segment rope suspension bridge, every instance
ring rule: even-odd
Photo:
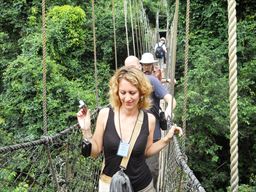
[[[102,156],[96,159],[88,158],[86,159],[81,156],[81,142],[82,138],[78,124],[73,125],[60,132],[53,135],[49,135],[47,129],[47,109],[46,100],[47,96],[46,87],[46,41],[45,0],[42,1],[43,37],[43,107],[44,135],[39,139],[12,145],[0,147],[0,169],[1,167],[0,182],[8,189],[13,189],[14,192],[17,187],[26,191],[56,191],[60,192],[73,191],[78,192],[83,191],[90,192],[98,190],[98,182],[102,161]],[[174,82],[175,76],[176,50],[176,44],[179,1],[176,0],[172,23],[168,23],[170,15],[167,9],[167,2],[163,0],[163,8],[166,12],[166,20],[165,29],[161,29],[159,22],[161,16],[158,11],[156,18],[156,28],[151,28],[143,5],[142,1],[124,0],[124,12],[127,46],[127,55],[141,56],[143,52],[149,51],[153,52],[154,45],[162,34],[166,37],[168,50],[167,59],[167,65],[163,68],[164,74],[164,78],[171,78],[170,82]],[[170,143],[160,154],[160,160],[161,158],[157,191],[167,192],[176,191],[193,191],[204,192],[205,190],[187,163],[187,157],[185,154],[186,120],[186,98],[183,104],[183,129],[185,134],[180,140],[174,136],[174,138]],[[230,53],[231,61],[231,67],[230,82],[232,85],[230,90],[231,94],[232,107],[231,116],[231,131],[232,133],[231,146],[232,163],[232,174],[231,191],[238,191],[237,160],[237,136],[236,83],[236,62],[235,49],[231,49]],[[187,0],[186,31],[185,62],[185,76],[184,95],[186,95],[187,83],[188,54],[189,14],[189,0]],[[96,36],[95,34],[94,7],[94,0],[92,0],[92,11],[93,25],[95,80],[97,79]],[[117,69],[117,56],[115,26],[115,5],[114,0],[112,0],[113,25],[114,37],[115,61],[115,66]],[[132,53],[130,50],[128,39],[129,39],[128,28],[128,15],[130,16],[132,43]],[[100,108],[97,102],[97,108],[93,110],[91,118],[92,120],[92,127],[95,127],[96,118]],[[230,46],[234,47],[235,42],[234,38],[235,32],[230,28]],[[174,83],[165,83],[166,88],[174,95]],[[234,18],[234,1],[229,1],[231,13],[228,15]],[[96,80],[96,102],[98,101],[98,82]],[[139,8],[132,12],[131,3]],[[230,19],[231,25],[235,25],[234,19]],[[169,118],[168,123],[169,128],[172,122]]]

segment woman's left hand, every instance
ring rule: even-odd
[[[182,127],[179,127],[175,124],[171,126],[171,128],[168,132],[165,137],[166,140],[171,140],[174,134],[178,134],[180,136],[184,135],[183,134],[183,132],[181,128]]]

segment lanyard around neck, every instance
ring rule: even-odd
[[[119,128],[121,141],[123,141],[121,128],[120,115],[120,107],[119,110],[118,114],[119,124]],[[129,143],[130,143],[132,136],[134,132],[135,128],[136,125],[138,120],[139,113],[139,111],[137,115],[136,122],[135,121],[134,125],[131,136],[130,136],[128,144]]]

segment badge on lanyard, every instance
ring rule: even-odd
[[[117,155],[119,156],[126,157],[128,156],[129,147],[129,143],[128,143],[121,141],[120,142],[118,149]]]

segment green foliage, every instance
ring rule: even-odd
[[[13,138],[12,133],[11,133],[6,130],[0,129],[0,138],[1,138],[0,142],[0,146],[3,146],[7,144],[7,143],[11,143],[13,142],[12,139]],[[1,118],[0,119],[0,127],[4,127],[3,126],[5,123],[5,119]]]
[[[143,5],[145,8],[147,12],[147,16],[148,14],[149,18],[152,18],[156,16],[157,12],[158,10],[159,12],[159,8],[163,7],[163,6],[162,2],[157,1],[153,0],[145,0],[143,3]],[[149,19],[152,20],[156,20],[154,19]]]
[[[239,151],[239,173],[242,183],[250,183],[251,175],[255,175],[256,166],[254,162],[255,162],[256,152],[256,138],[254,137],[256,133],[256,122],[255,118],[256,104],[255,96],[256,96],[255,88],[256,76],[255,72],[256,62],[256,55],[255,51],[256,47],[255,37],[256,33],[256,26],[255,22],[256,14],[249,16],[244,20],[239,23],[238,28],[239,31],[238,36],[238,94],[238,103],[239,111],[238,115],[239,123],[239,145],[242,150]],[[253,185],[255,187],[255,181]]]
[[[230,135],[229,124],[228,61],[227,2],[214,0],[210,2],[197,0],[190,3],[190,11],[189,72],[187,132],[186,148],[190,167],[207,191],[226,191],[230,181],[229,139]],[[47,102],[48,130],[50,134],[60,131],[76,122],[75,114],[77,109],[79,99],[83,99],[91,110],[98,104],[103,105],[108,104],[108,81],[114,67],[112,12],[111,1],[95,1],[95,7],[97,74],[95,75],[93,38],[92,29],[92,11],[91,2],[76,0],[52,0],[47,3],[47,60]],[[1,2],[0,29],[0,140],[1,146],[41,137],[43,133],[42,90],[42,62],[41,1],[32,1],[15,0]],[[238,188],[242,191],[255,190],[256,125],[255,116],[256,44],[255,4],[250,1],[237,1],[237,22],[238,96],[239,160],[239,181],[244,184]],[[17,167],[26,171],[28,167],[27,160],[21,163],[21,159],[25,159],[24,151],[20,151],[13,160],[14,164],[8,169],[1,169],[0,176],[6,183],[0,183],[0,188],[4,191],[28,191],[27,183],[18,182],[16,186],[11,186],[18,172],[12,168]],[[123,9],[123,1],[117,1],[115,5],[118,62],[118,66],[123,65],[123,61],[126,56],[126,44]],[[183,69],[184,57],[183,53],[184,45],[186,1],[182,0],[180,4],[176,77],[179,83],[185,82],[181,76]],[[155,15],[161,6],[158,1],[148,1],[143,1],[151,25],[155,26]],[[176,98],[178,103],[175,117],[179,122],[182,116],[183,87],[178,84],[176,91]],[[72,163],[76,167],[70,167],[71,170],[88,170],[87,164],[100,163],[96,161],[87,161],[82,158],[78,158],[79,164]],[[46,180],[50,182],[50,178],[45,178],[49,173],[45,170],[42,175],[33,175],[41,182]],[[45,154],[40,160],[37,168],[44,170],[47,158]],[[68,153],[64,152],[53,152],[55,163],[58,155],[63,159]],[[80,152],[76,151],[70,158],[72,162],[76,162]],[[169,0],[168,5],[173,15],[174,1]],[[96,82],[98,85],[99,103],[96,103]],[[137,7],[133,7],[134,12],[140,12]],[[83,184],[69,183],[75,187]],[[40,191],[40,187],[36,185],[35,190]],[[78,147],[72,146],[73,152]],[[129,27],[129,39],[131,43],[130,31]],[[5,189],[4,186],[7,182],[9,184]],[[62,168],[57,166],[58,171]]]
[[[12,39],[10,35],[8,33],[0,31],[0,94],[2,90],[2,84],[3,86],[2,80],[3,82],[2,75],[2,74],[6,68],[9,62],[15,59],[16,56],[19,52],[19,50],[16,45],[15,42],[10,41],[9,39]]]
[[[242,184],[241,186],[240,184],[238,188],[239,192],[254,192],[256,189],[255,185],[253,188],[253,186],[245,185],[247,184]],[[227,190],[227,192],[231,192],[231,187],[228,187]]]
[[[53,59],[60,60],[66,59],[72,57],[76,57],[80,56],[84,51],[86,37],[86,32],[84,28],[84,24],[86,17],[85,12],[79,7],[74,7],[67,5],[62,6],[56,6],[49,10],[47,17],[47,24],[48,34],[47,38],[49,43],[49,47],[50,53]],[[65,66],[70,67],[68,64]]]
[[[105,61],[110,64],[111,62],[111,68],[114,69],[114,64],[115,60],[114,56],[114,44],[113,21],[113,16],[111,11],[112,7],[111,1],[103,2],[97,2],[95,8],[95,12],[96,18],[95,16],[96,38],[96,44],[97,58]],[[115,23],[116,43],[117,55],[118,55],[117,59],[117,63],[118,67],[123,66],[123,62],[127,54],[126,47],[125,26],[125,22],[123,10],[123,1],[117,1],[114,6],[115,12]],[[93,55],[93,41],[86,43],[87,50],[86,54]],[[87,12],[91,13],[91,7],[87,7]],[[130,19],[127,20],[129,27],[130,25]],[[131,35],[129,35],[129,42],[131,42]],[[92,28],[92,19],[89,24]],[[131,30],[130,27],[128,33],[131,34]],[[93,37],[93,34],[89,35]]]
[[[93,55],[86,62],[81,60],[85,47],[86,30],[84,25],[85,21],[85,13],[81,8],[68,6],[58,6],[52,8],[49,12],[47,19],[48,23],[47,28],[48,35],[47,41],[51,51],[47,61],[47,102],[48,130],[50,134],[62,130],[72,123],[75,119],[75,113],[77,110],[78,100],[82,99],[86,101],[87,105],[91,108],[95,107],[95,83]],[[41,56],[42,48],[42,34],[38,30],[34,20],[28,19],[31,30],[27,30],[28,34],[18,41],[22,50],[22,54],[17,59],[5,66],[2,65],[4,72],[1,85],[3,92],[0,96],[1,100],[0,104],[1,108],[0,117],[1,121],[0,126],[18,140],[26,140],[40,137],[43,133],[42,110],[42,60]],[[98,86],[100,98],[100,104],[106,104],[107,100],[108,80],[110,76],[109,65],[102,61],[98,61],[98,82]],[[29,10],[33,18],[39,12],[36,5]],[[9,36],[3,33],[2,38],[3,44],[7,47],[11,47],[3,41]],[[12,144],[9,139],[1,140],[6,144]],[[102,38],[104,39],[110,34],[103,34]],[[3,131],[3,136],[7,133]]]
[[[12,36],[11,40],[16,40],[20,37],[21,33],[20,33],[22,30],[24,26],[24,21],[26,13],[26,2],[22,0],[16,0],[12,1],[9,1],[1,2],[1,10],[2,10],[0,18],[0,24],[1,30],[3,30],[6,32],[13,32],[9,34]]]
[[[27,56],[30,57],[34,55],[38,55],[38,56],[42,54],[42,34],[39,32],[36,32],[29,34],[19,41],[21,49],[22,49],[22,53]]]
[[[51,8],[47,14],[47,56],[46,60],[47,68],[47,128],[50,135],[63,130],[76,122],[76,113],[78,109],[78,100],[83,99],[90,109],[95,109],[97,103],[101,106],[108,103],[108,82],[111,72],[110,68],[112,60],[112,46],[113,42],[111,38],[112,31],[111,26],[111,15],[105,8],[105,12],[101,12],[104,8],[99,9],[99,13],[103,19],[108,19],[108,26],[103,21],[102,26],[107,26],[98,38],[100,50],[97,55],[97,76],[94,75],[94,59],[93,54],[88,54],[88,49],[92,53],[93,49],[91,38],[91,28],[90,21],[86,20],[86,15],[80,7],[62,6],[58,7],[50,6]],[[19,32],[24,35],[13,38],[10,34],[12,30],[5,32],[1,32],[0,36],[1,52],[0,78],[1,83],[0,108],[0,146],[9,145],[39,138],[43,135],[43,105],[42,94],[43,90],[42,77],[42,42],[40,8],[39,4],[35,2],[32,7],[25,6],[27,20],[18,23],[22,28]],[[32,173],[28,175],[31,179],[36,178],[39,183],[46,183],[45,188],[50,191],[54,191],[52,182],[46,167],[48,162],[46,153],[37,160],[39,164],[35,167],[29,166],[31,162],[24,156],[25,151],[19,149],[19,153],[13,155],[13,164],[7,167],[4,178],[1,176],[1,181],[6,180],[6,184],[1,182],[0,186],[3,191],[27,191],[31,189],[26,182],[27,176],[20,177],[20,181],[14,177],[19,174],[19,170]],[[76,165],[78,155],[77,144],[73,149],[77,154],[71,158],[76,169],[70,169],[73,175],[81,174],[80,178],[84,178],[84,171],[80,168],[86,164]],[[96,102],[95,86],[96,78],[98,83],[99,103]],[[55,157],[62,155],[64,159],[67,152],[61,153],[54,152],[51,154]],[[101,161],[87,161],[88,165],[95,164],[99,165]],[[40,186],[35,183],[33,190],[38,191],[42,190]],[[74,182],[69,184],[75,189],[78,183]],[[7,20],[10,19],[17,21],[12,17],[4,20],[10,25]],[[58,157],[53,161],[58,165]],[[123,26],[118,26],[117,29],[123,29]],[[57,1],[60,5],[65,1]],[[124,40],[121,35],[118,35],[120,39]],[[40,174],[36,170],[42,170]],[[87,189],[91,189],[95,186],[91,187]],[[9,8],[12,8],[11,3]]]
[[[14,191],[12,192],[28,192],[29,190],[29,185],[25,183],[19,183],[18,187],[14,189]]]
[[[9,171],[8,169],[3,169],[2,167],[0,174],[0,179],[2,182],[0,185],[2,191],[6,192],[10,190],[14,190],[13,187],[9,186],[9,183],[12,183],[14,181],[16,174],[16,172]]]
[[[4,79],[5,91],[2,95],[2,101],[4,104],[1,113],[5,121],[4,127],[10,131],[15,132],[15,136],[19,138],[23,137],[25,139],[29,131],[30,140],[38,135],[42,135],[42,129],[43,125],[41,120],[42,118],[42,79],[41,58],[29,58],[25,56],[20,56],[18,59],[8,66],[8,68],[4,74]],[[70,81],[61,74],[62,70],[61,66],[50,60],[47,60],[48,65],[47,86],[47,98],[48,120],[49,132],[55,131],[54,132],[62,130],[67,127],[69,121],[72,120],[77,109],[78,99],[84,99],[92,104],[92,100],[94,96],[91,89],[84,89],[83,82],[78,80]]]
[[[97,49],[97,53],[101,53],[99,58],[104,60],[107,61],[112,61],[113,59],[113,32],[112,13],[110,12],[111,6],[111,1],[107,1],[109,2],[105,2],[105,6],[100,7],[95,7],[95,11],[97,16],[95,23],[96,27],[96,35],[97,43],[96,41]],[[118,23],[116,33],[119,33],[119,27],[120,25]],[[93,48],[89,51],[93,54]],[[119,19],[120,21],[120,18],[116,18]],[[118,14],[118,13],[119,12],[115,13]]]
[[[16,173],[17,172],[12,172],[6,169],[1,169],[0,175],[0,179],[3,180],[5,180],[7,183],[13,181],[15,179]]]
[[[224,186],[228,186],[229,182],[230,162],[229,152],[230,127],[229,123],[230,119],[229,110],[229,83],[227,38],[227,19],[226,12],[220,4],[220,2],[213,1],[209,6],[205,6],[204,2],[195,1],[191,3],[191,17],[190,28],[191,26],[190,37],[188,83],[187,141],[187,154],[190,160],[189,162],[191,167],[207,191],[225,191]],[[250,175],[255,172],[255,139],[254,137],[256,129],[255,118],[255,81],[255,51],[255,14],[238,23],[237,33],[238,39],[237,51],[238,61],[238,103],[239,157],[239,174],[241,183],[248,183]],[[182,86],[178,86],[177,96],[178,105],[175,118],[182,119],[182,102],[184,98]],[[182,72],[183,56],[178,52],[178,60],[177,71]],[[183,46],[183,36],[179,36],[178,46]],[[181,78],[181,83],[185,80]]]
[[[24,182],[20,182],[17,186],[12,186],[13,182],[14,182],[17,175],[17,173],[16,172],[1,168],[0,176],[0,180],[4,182],[0,184],[1,190],[1,191],[5,192],[9,192],[10,190],[14,192],[27,192],[29,188],[28,184]]]

